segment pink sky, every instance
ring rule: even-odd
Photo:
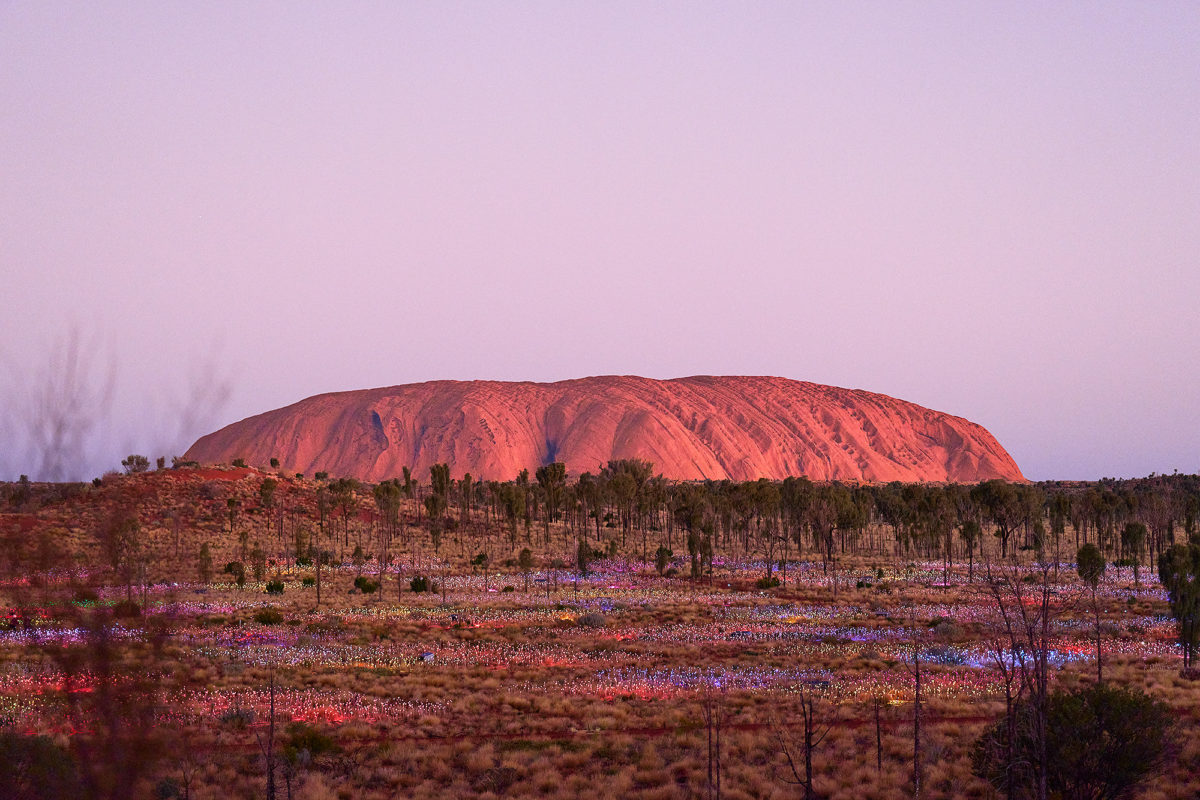
[[[47,356],[73,325],[117,365],[115,398],[78,477],[97,475],[131,451],[173,455],[190,443],[171,418],[204,363],[215,359],[233,394],[204,424],[210,428],[320,392],[448,378],[553,380],[597,374],[769,374],[882,392],[972,419],[990,428],[1031,479],[1200,471],[1200,323],[1200,6],[1194,3],[1099,4],[933,3],[623,4],[27,3],[0,7],[0,437],[0,479],[22,473],[21,406]]]

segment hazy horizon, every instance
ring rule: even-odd
[[[502,5],[200,6],[123,3],[102,7],[7,4],[0,15],[0,279],[0,480],[34,472],[26,424],[75,331],[98,421],[71,476],[98,476],[128,454],[178,455],[200,434],[312,395],[440,379],[561,380],[608,373],[672,379],[696,374],[769,375],[878,392],[971,420],[990,430],[1030,480],[1200,472],[1200,376],[1191,368],[1200,352],[1200,91],[1200,9],[1189,3],[1084,7],[824,4]]]

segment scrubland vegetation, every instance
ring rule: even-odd
[[[1200,786],[1200,679],[1190,664],[1196,636],[1200,478],[1180,475],[1090,484],[816,485],[807,481],[689,484],[665,482],[643,461],[614,462],[598,474],[569,478],[560,464],[503,484],[452,477],[444,467],[371,487],[349,479],[287,474],[273,466],[174,467],[130,456],[125,471],[87,484],[0,484],[0,583],[5,617],[0,646],[0,794],[16,797],[357,798],[425,797],[868,798],[913,797],[1194,797]]]

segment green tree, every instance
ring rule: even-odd
[[[1077,555],[1077,570],[1080,578],[1089,588],[1091,594],[1094,617],[1094,624],[1096,644],[1097,682],[1102,682],[1101,630],[1097,594],[1098,585],[1106,570],[1106,561],[1095,544],[1088,543],[1079,548]]]
[[[266,570],[266,554],[256,541],[254,548],[250,551],[250,558],[252,573],[255,581],[258,582],[263,580]]]
[[[525,591],[528,592],[529,586],[529,577],[534,565],[534,561],[532,551],[528,548],[523,548],[518,555],[518,565],[524,577]]]
[[[342,513],[343,527],[343,546],[348,546],[349,536],[349,526],[351,515],[356,511],[358,504],[356,492],[360,487],[359,481],[351,477],[338,478],[330,484],[330,499],[333,505],[340,507]]]
[[[1135,582],[1135,586],[1140,585],[1139,574],[1139,568],[1147,535],[1147,528],[1143,523],[1130,521],[1125,525],[1121,535],[1121,545],[1126,559],[1132,561]]]
[[[587,532],[586,522],[589,518],[594,520],[597,541],[599,543],[603,513],[602,509],[606,487],[601,478],[594,477],[591,473],[585,472],[580,475],[575,487],[575,492],[582,505],[584,526],[583,533],[586,539]]]
[[[444,463],[440,463],[430,466],[431,480],[431,487],[434,494],[443,498],[448,498],[451,484],[450,472],[448,464]]]
[[[1158,570],[1163,586],[1167,589],[1170,609],[1179,626],[1179,639],[1184,651],[1184,669],[1190,669],[1194,662],[1195,654],[1200,644],[1200,543],[1194,538],[1189,544],[1177,544],[1161,553],[1159,559]]]
[[[969,582],[973,582],[973,556],[974,550],[981,536],[981,528],[978,522],[974,520],[967,520],[960,525],[959,535],[967,549],[968,556],[969,576]]]
[[[699,531],[695,530],[688,531],[686,542],[690,560],[690,577],[694,580],[698,579],[701,575],[701,535]]]
[[[278,483],[276,479],[268,477],[261,482],[259,489],[260,504],[263,508],[268,509],[274,505],[274,498]]]
[[[213,568],[213,558],[211,552],[209,543],[205,542],[201,546],[198,557],[198,571],[201,583],[207,584],[211,580]]]
[[[142,549],[140,536],[141,526],[136,516],[131,509],[124,508],[116,510],[97,531],[97,538],[108,564],[127,587],[127,600],[132,600],[132,584],[136,568]]]
[[[1153,772],[1165,756],[1171,735],[1171,710],[1137,690],[1096,684],[1071,692],[1056,691],[1049,696],[1046,728],[1048,765],[1045,783],[1048,795],[1069,800],[1113,800],[1126,797]],[[1034,766],[1039,761],[1034,702],[1024,701],[1016,710],[1018,724],[1011,726],[1003,719],[987,729],[975,745],[972,757],[976,774],[998,787],[1010,786],[1015,798],[1033,798],[1039,795],[1039,779]]]
[[[971,498],[993,523],[996,527],[996,536],[1001,539],[1002,558],[1007,558],[1010,535],[1023,519],[1027,510],[1017,487],[1001,479],[994,479],[980,483],[971,490]]]
[[[399,516],[403,495],[403,489],[399,481],[383,481],[373,488],[373,495],[380,515],[386,523],[389,533],[389,540],[397,534],[399,526]]]
[[[474,572],[475,568],[479,568],[484,578],[484,590],[486,594],[488,587],[489,571],[488,572],[489,557],[486,552],[482,552],[475,555],[470,562]]]
[[[236,519],[237,509],[241,502],[235,497],[229,497],[226,501],[228,513],[230,529],[230,533],[233,533]]]
[[[530,541],[530,532],[535,500],[531,487],[529,479],[529,474],[527,469],[523,469],[518,473],[515,483],[516,489],[522,493],[523,497],[523,518],[526,535],[526,540]]]
[[[246,582],[246,574],[243,562],[230,562],[226,567],[224,572],[233,576],[236,584],[239,590],[243,589]]]
[[[468,526],[471,518],[470,512],[473,496],[474,480],[470,473],[465,473],[462,479],[458,482],[460,503],[460,517],[461,525],[465,530]]]
[[[559,503],[566,480],[566,465],[561,462],[555,462],[538,468],[535,472],[535,476],[538,483],[543,489],[546,495],[547,515],[548,521],[557,520]]]
[[[665,546],[661,546],[656,550],[655,557],[655,568],[660,577],[663,575],[669,566],[674,553]]]
[[[443,517],[448,507],[444,496],[437,494],[432,494],[425,497],[423,502],[429,519],[430,532],[435,551],[439,550],[444,521]]]
[[[524,516],[526,510],[525,491],[516,485],[510,483],[500,484],[498,491],[499,500],[509,526],[511,544],[515,545],[517,537],[518,520]]]
[[[591,560],[591,548],[585,541],[580,540],[577,547],[577,571],[580,577],[587,577]]]

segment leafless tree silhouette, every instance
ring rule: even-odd
[[[178,391],[167,391],[137,416],[137,428],[122,432],[123,440],[116,442],[110,422],[118,371],[115,353],[99,336],[72,325],[42,356],[30,354],[17,358],[8,353],[0,379],[0,403],[5,404],[0,415],[0,478],[13,479],[18,474],[28,474],[35,479],[54,482],[82,480],[90,470],[103,469],[103,454],[96,451],[101,447],[115,447],[111,465],[115,467],[121,453],[145,451],[157,455],[179,455],[218,420],[232,393],[232,379],[215,346],[207,357],[194,361]]]
[[[26,373],[30,376],[23,392],[18,392],[14,441],[21,442],[12,451],[25,453],[25,463],[32,466],[30,472],[37,479],[51,481],[77,480],[82,477],[95,433],[106,419],[110,409],[116,377],[116,362],[95,339],[83,336],[77,327],[72,327],[51,349],[45,362]]]
[[[184,394],[169,405],[174,416],[175,425],[169,445],[180,448],[180,454],[200,436],[210,431],[232,394],[232,379],[220,357],[218,348],[214,348],[207,357],[194,363],[190,369]]]
[[[813,769],[815,752],[831,728],[830,724],[818,721],[818,709],[813,691],[809,689],[802,689],[800,699],[802,734],[798,741],[788,733],[786,724],[773,716],[769,724],[776,747],[784,757],[792,776],[791,780],[784,777],[786,783],[801,786],[805,800],[816,800],[819,796],[815,787]],[[803,766],[798,763],[802,758]]]

